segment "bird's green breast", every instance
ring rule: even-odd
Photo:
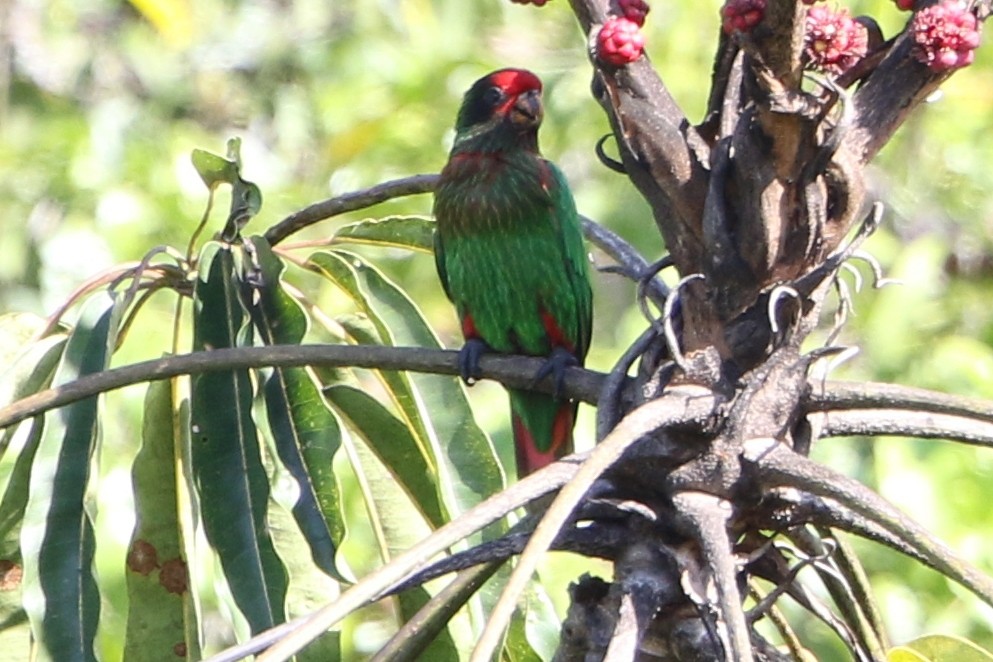
[[[554,319],[568,343],[581,359],[588,341],[589,286],[587,281],[584,251],[574,204],[560,173],[539,155],[454,155],[442,175],[436,194],[435,211],[440,252],[438,259],[447,290],[464,322],[468,315],[480,337],[496,351],[546,355],[554,348],[548,330],[548,319]]]

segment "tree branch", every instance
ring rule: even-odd
[[[742,601],[737,584],[737,570],[736,561],[732,554],[732,544],[728,534],[728,525],[733,512],[729,503],[714,495],[698,491],[690,490],[673,494],[672,501],[679,515],[680,525],[688,531],[699,545],[700,562],[699,567],[707,568],[711,574],[709,578],[716,593],[716,626],[723,652],[722,660],[738,662],[750,662],[754,659],[748,625],[741,607]],[[709,586],[706,594],[693,596],[694,601],[703,606],[711,601]],[[689,569],[683,569],[688,575],[694,572]]]
[[[133,384],[212,371],[268,367],[316,366],[398,370],[454,375],[459,374],[456,351],[362,345],[276,345],[261,347],[225,348],[173,356],[132,364],[85,376],[61,386],[36,393],[0,409],[0,429],[41,413],[85,398]],[[533,377],[544,364],[544,358],[487,354],[480,361],[482,377],[496,380],[510,387],[554,393],[555,385],[550,377],[535,385]],[[596,403],[605,374],[574,367],[566,370],[561,392],[564,396],[584,402]]]
[[[693,273],[703,250],[700,240],[699,213],[706,195],[708,174],[705,165],[709,158],[709,147],[688,120],[645,56],[624,67],[604,66],[594,60],[596,95],[610,118],[625,169],[632,181],[652,206],[657,224],[682,273]],[[569,0],[584,33],[590,36],[605,21],[607,4],[601,0]]]
[[[810,412],[819,411],[830,412],[859,409],[881,409],[923,411],[953,415],[993,423],[993,402],[978,398],[952,395],[932,390],[878,382],[855,382],[829,381],[821,388],[815,386],[804,401],[805,411]]]
[[[891,409],[864,409],[847,411],[834,411],[822,415],[825,419],[821,423],[819,438],[861,436],[897,436],[936,439],[947,439],[987,447],[993,446],[993,423],[970,418],[928,412]]]
[[[314,203],[288,216],[265,232],[264,237],[273,245],[315,223],[349,212],[370,207],[394,198],[434,192],[438,179],[438,174],[423,174],[393,180],[371,187]],[[585,216],[580,215],[581,226],[585,238],[599,248],[622,266],[624,274],[637,283],[648,270],[650,265],[633,246],[617,234]],[[654,277],[646,285],[650,296],[660,308],[668,294],[668,289],[660,279]]]
[[[395,198],[432,192],[438,179],[437,174],[421,174],[385,182],[369,188],[349,193],[312,204],[288,216],[265,232],[265,237],[271,245],[275,245],[289,236],[315,223],[341,214],[366,208]]]

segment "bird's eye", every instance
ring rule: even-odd
[[[487,89],[484,93],[483,100],[488,105],[494,106],[502,100],[504,95],[502,89],[494,86]]]

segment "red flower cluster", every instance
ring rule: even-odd
[[[646,0],[618,0],[618,5],[624,17],[636,23],[640,26],[644,25],[646,14],[650,11],[650,7]]]
[[[908,11],[912,11],[915,4],[915,0],[894,0],[897,7],[902,10]]]
[[[826,7],[813,7],[807,12],[805,30],[805,54],[814,68],[835,75],[843,74],[856,64],[865,56],[868,49],[868,34],[865,26],[852,18],[847,9],[842,8],[836,12]]]
[[[913,19],[911,27],[915,44],[913,51],[914,57],[934,71],[945,71],[965,66],[973,62],[975,49],[979,44],[980,38],[978,21],[965,2],[958,0],[945,0],[939,4],[930,6],[916,13]]]
[[[606,63],[616,66],[621,66],[636,61],[641,55],[644,48],[644,37],[640,30],[639,24],[625,17],[610,17],[601,28],[597,36],[597,45],[596,52],[599,59]]]
[[[736,31],[748,32],[762,21],[766,7],[766,0],[727,0],[721,11],[723,30],[729,34]]]

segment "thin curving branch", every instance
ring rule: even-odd
[[[602,250],[619,264],[624,275],[635,282],[639,282],[652,266],[628,242],[612,231],[585,216],[580,216],[583,234],[592,243]],[[669,293],[669,289],[659,278],[653,277],[646,282],[646,295],[661,309]]]
[[[262,347],[225,348],[173,356],[136,363],[85,376],[75,381],[31,395],[0,409],[0,428],[4,428],[51,409],[69,404],[85,398],[133,384],[210,371],[271,367],[314,366],[363,368],[385,370],[405,370],[437,374],[458,375],[457,352],[409,347],[392,347],[365,345],[275,345]],[[535,385],[534,376],[544,364],[544,358],[487,354],[479,361],[482,377],[496,380],[510,387],[553,393],[556,387],[549,377]],[[605,374],[579,368],[567,368],[560,393],[567,397],[590,403],[596,403]]]
[[[983,399],[954,395],[926,389],[876,382],[856,382],[828,381],[822,387],[816,384],[804,402],[806,412],[864,409],[914,410],[946,414],[993,423],[993,402]]]
[[[971,591],[987,603],[993,605],[993,580],[982,573],[960,558],[950,549],[926,530],[873,491],[860,483],[795,453],[784,445],[773,440],[754,439],[748,442],[745,455],[747,460],[753,463],[758,479],[766,488],[779,487],[790,487],[822,497],[834,500],[863,518],[870,520],[903,541],[925,559],[926,563]]]
[[[367,208],[395,198],[434,192],[439,176],[437,174],[421,174],[389,181],[364,189],[314,203],[288,216],[265,232],[265,238],[274,245],[311,225],[338,215]],[[628,242],[615,233],[589,218],[581,215],[580,219],[583,233],[587,239],[622,266],[621,272],[636,283],[649,268],[647,260]],[[649,295],[660,308],[668,294],[668,288],[660,279],[654,278],[646,284]]]
[[[478,504],[395,558],[389,563],[365,577],[330,603],[296,623],[282,639],[257,658],[258,662],[282,662],[289,659],[314,639],[350,613],[381,598],[393,586],[425,567],[431,558],[513,510],[553,491],[574,477],[580,467],[569,461],[558,461],[524,478],[514,485]],[[256,637],[268,636],[265,631]]]
[[[288,216],[265,232],[265,237],[271,245],[275,245],[295,233],[317,222],[342,214],[366,208],[395,198],[433,192],[438,178],[438,174],[422,174],[389,181],[369,188],[328,199],[312,204]]]
[[[834,411],[822,414],[824,420],[817,422],[820,426],[819,438],[862,436],[894,436],[952,440],[987,447],[993,447],[993,423],[977,419],[922,411],[890,409],[861,409],[845,411]]]

